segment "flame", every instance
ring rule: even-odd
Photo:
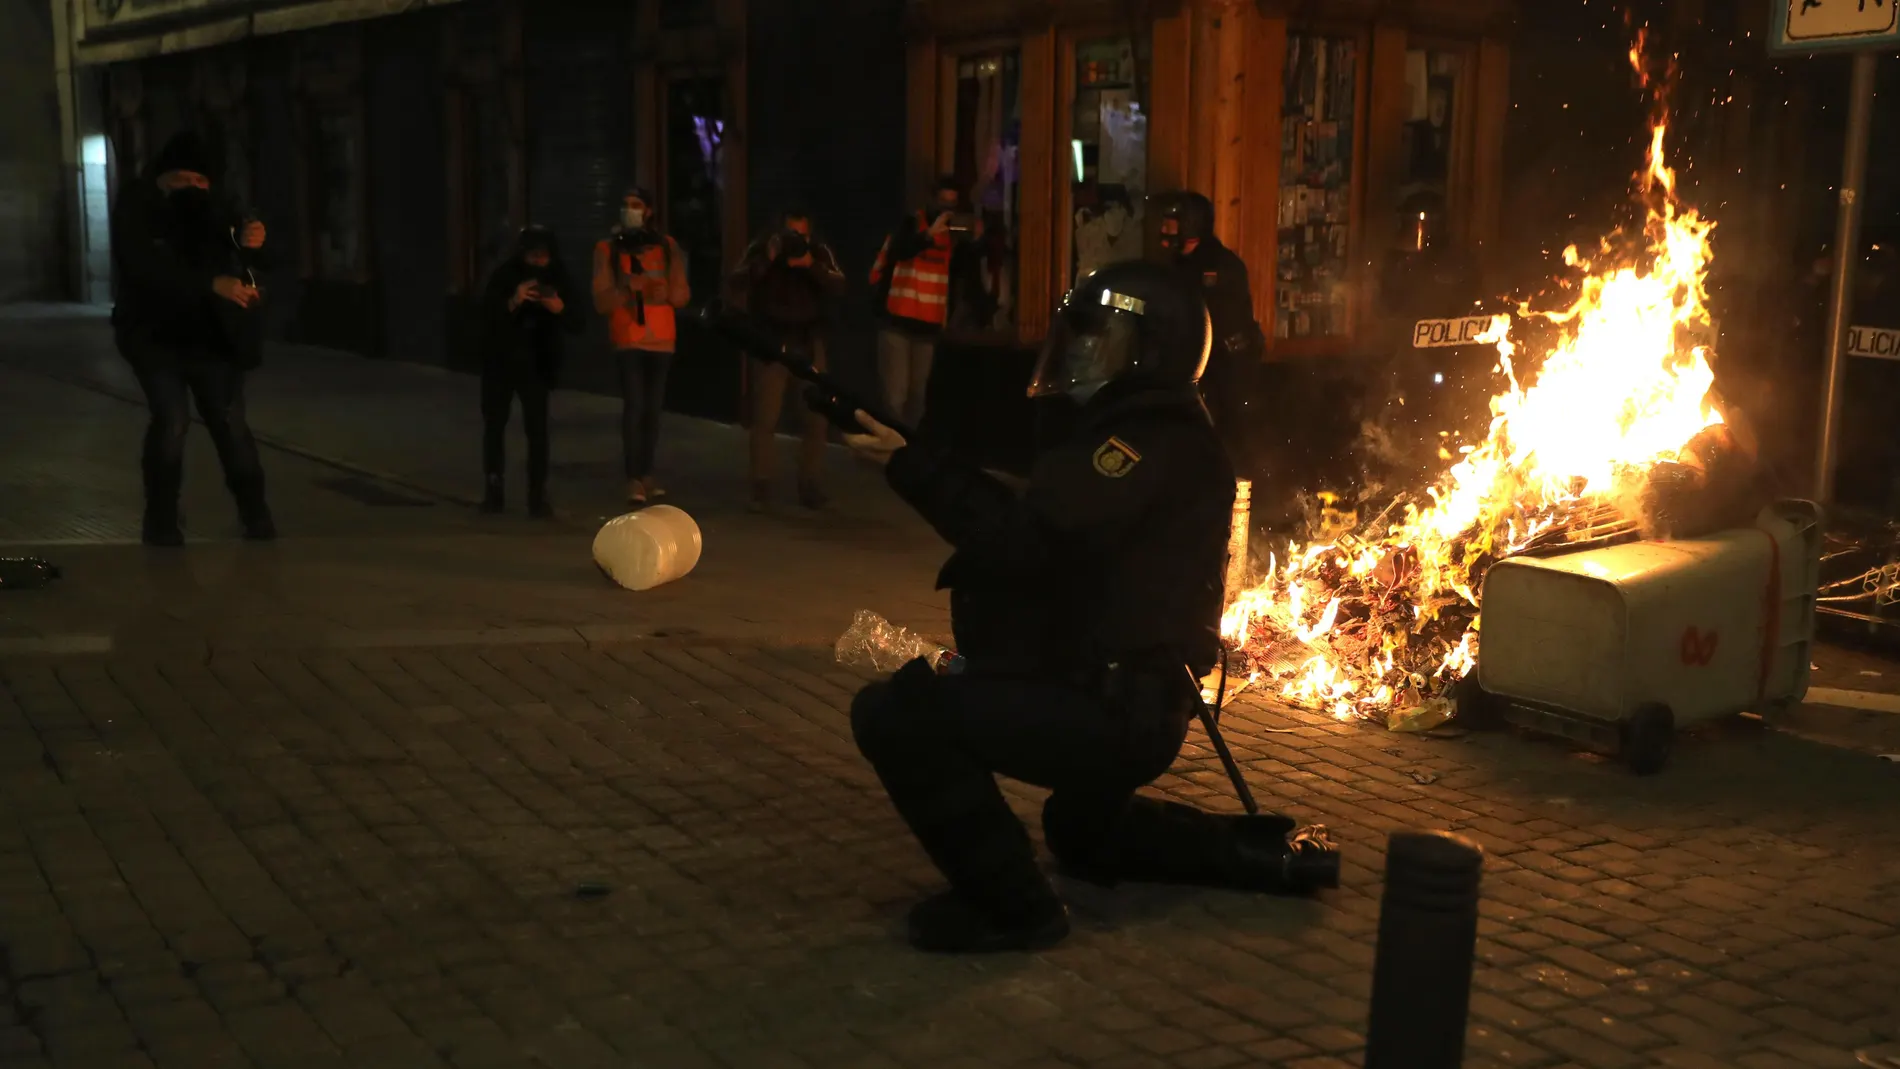
[[[1600,265],[1567,247],[1563,261],[1582,274],[1573,303],[1557,311],[1518,310],[1517,319],[1552,323],[1558,340],[1528,371],[1512,332],[1513,316],[1497,315],[1479,341],[1496,346],[1500,390],[1490,403],[1491,421],[1483,442],[1440,454],[1457,461],[1394,521],[1388,513],[1363,524],[1327,497],[1322,540],[1272,557],[1260,585],[1233,598],[1224,616],[1222,633],[1287,700],[1341,717],[1382,717],[1393,708],[1417,703],[1473,671],[1479,646],[1478,590],[1487,565],[1561,529],[1584,508],[1612,504],[1628,516],[1654,465],[1679,459],[1692,437],[1721,421],[1709,394],[1714,381],[1710,349],[1686,340],[1709,326],[1705,287],[1713,223],[1677,202],[1675,176],[1664,156],[1667,125],[1656,122],[1638,184],[1649,206],[1642,247],[1629,263]],[[1641,36],[1631,58],[1641,72]],[[1448,638],[1444,623],[1464,624]],[[1605,241],[1602,258],[1616,255]]]

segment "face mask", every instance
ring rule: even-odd
[[[623,208],[621,212],[621,221],[623,226],[629,229],[639,229],[645,226],[646,214],[643,209]]]
[[[178,218],[185,220],[200,220],[209,213],[211,205],[210,191],[196,186],[186,186],[172,191],[168,196],[167,203]]]

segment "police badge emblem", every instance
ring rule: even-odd
[[[1128,474],[1141,458],[1139,453],[1119,438],[1111,437],[1093,453],[1093,466],[1099,474],[1112,478],[1119,478]]]

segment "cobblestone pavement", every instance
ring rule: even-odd
[[[1072,942],[1036,959],[938,960],[908,953],[895,938],[903,905],[932,886],[931,873],[851,751],[842,709],[857,681],[814,650],[656,641],[603,648],[525,647],[259,653],[194,663],[75,657],[1,662],[0,936],[6,948],[0,1063],[10,1065],[505,1066],[1346,1066],[1358,1062],[1376,923],[1380,838],[1395,827],[1454,827],[1490,851],[1468,1065],[1833,1067],[1892,1025],[1900,990],[1900,778],[1877,760],[1740,728],[1688,743],[1670,773],[1647,781],[1545,744],[1497,735],[1417,740],[1246,705],[1230,733],[1266,804],[1337,828],[1349,849],[1344,888],[1315,902],[1161,888],[1069,889],[1081,926]],[[1227,806],[1217,767],[1198,749],[1163,786],[1180,797]],[[1019,812],[1033,818],[1035,791],[1019,790]]]
[[[1556,744],[1499,733],[1417,738],[1302,715],[1249,695],[1229,715],[1228,736],[1265,805],[1330,825],[1348,847],[1345,887],[1311,902],[1181,889],[1064,887],[1080,923],[1072,941],[1041,957],[948,961],[911,954],[897,939],[904,907],[936,882],[850,745],[843,708],[861,679],[833,664],[823,644],[859,605],[940,632],[943,606],[927,592],[940,550],[912,520],[844,493],[835,520],[745,516],[710,474],[697,504],[709,552],[688,580],[639,596],[605,585],[586,561],[589,527],[479,521],[441,492],[454,466],[409,429],[413,471],[354,455],[361,494],[326,489],[339,468],[277,449],[267,458],[288,535],[273,547],[242,546],[216,525],[229,510],[201,448],[190,479],[202,541],[177,554],[122,545],[138,409],[68,383],[0,369],[0,487],[39,486],[33,507],[0,508],[13,542],[49,541],[70,514],[99,519],[53,548],[68,576],[48,589],[0,596],[0,1067],[401,1066],[876,1067],[880,1066],[1341,1067],[1359,1064],[1386,833],[1401,827],[1452,828],[1483,842],[1489,854],[1469,1066],[1829,1067],[1900,1025],[1900,767],[1737,721],[1687,735],[1665,774],[1644,779]],[[1199,735],[1162,789],[1202,805],[1235,805]],[[687,470],[736,470],[735,443],[704,427]],[[369,504],[376,492],[434,495],[428,507]],[[315,456],[340,443],[300,442],[278,427],[281,442]],[[1033,827],[1038,791],[1011,792]]]

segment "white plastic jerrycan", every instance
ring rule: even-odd
[[[594,559],[603,572],[624,588],[636,591],[645,591],[685,576],[694,568],[701,555],[702,539],[698,526],[686,512],[669,505],[656,505],[609,520],[599,531],[593,543]]]

